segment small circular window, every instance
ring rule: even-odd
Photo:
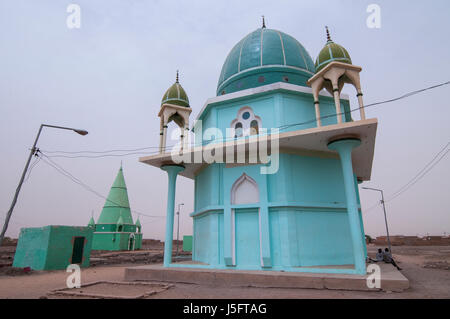
[[[288,82],[289,82],[289,78],[286,76],[284,76],[283,79],[283,81]]]
[[[250,113],[249,112],[245,112],[242,114],[242,118],[245,120],[249,119],[250,117]]]

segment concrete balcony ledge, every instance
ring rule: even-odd
[[[245,149],[245,157],[247,162],[250,157],[250,150],[256,150],[261,140],[267,140],[269,155],[274,151],[270,148],[276,138],[279,148],[279,153],[297,154],[301,156],[310,156],[339,158],[337,152],[330,150],[327,146],[330,141],[341,138],[350,137],[361,139],[361,145],[353,150],[352,155],[352,162],[354,170],[358,180],[365,181],[370,180],[374,152],[376,131],[378,122],[377,119],[369,119],[317,127],[308,129],[283,132],[277,135],[256,136],[248,138],[229,141],[222,143],[223,163],[226,159],[224,154],[231,153],[236,153],[240,148]],[[185,150],[183,155],[190,160],[179,163],[174,161],[170,152],[140,158],[139,161],[146,164],[160,168],[165,165],[181,164],[186,168],[178,174],[191,179],[194,179],[197,173],[209,164],[204,161],[202,155],[205,151],[206,146],[197,146]],[[254,164],[256,163],[232,163],[226,165],[245,165]],[[202,160],[198,162],[194,160],[198,158]]]

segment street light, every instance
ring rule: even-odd
[[[46,124],[41,124],[33,145],[31,149],[30,154],[27,161],[20,180],[15,193],[13,200],[9,209],[7,213],[4,225],[2,231],[0,235],[0,247],[2,243],[9,223],[9,221],[16,203],[22,185],[27,171],[32,157],[37,150],[36,146],[42,130],[44,126],[45,127],[60,129],[69,130],[73,131],[83,136],[87,135],[89,133],[85,130],[72,128],[50,125]]]
[[[382,199],[381,202],[383,205],[384,214],[387,237],[389,249],[390,254],[392,255],[392,252],[390,238],[389,234],[388,225],[386,214],[385,203],[383,190],[374,188],[366,187],[361,187],[364,189],[376,191],[381,192]]]
[[[180,206],[183,206],[184,204],[185,203],[182,203],[178,204],[178,209],[177,213],[178,217],[176,218],[178,218],[177,227],[177,242],[176,257],[178,257],[179,247],[179,226],[180,210]]]

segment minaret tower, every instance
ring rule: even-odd
[[[182,149],[185,141],[184,138],[188,133],[189,127],[189,117],[192,110],[190,107],[188,97],[185,91],[179,83],[179,74],[177,69],[176,81],[165,93],[161,102],[161,107],[158,115],[160,118],[160,140],[159,153],[166,153],[167,128],[169,122],[173,121],[181,128],[180,144]]]
[[[338,124],[342,123],[342,113],[340,103],[340,93],[345,83],[351,84],[356,88],[361,120],[365,120],[365,115],[359,74],[363,68],[353,65],[350,57],[346,49],[340,45],[332,42],[328,27],[326,27],[327,41],[325,46],[318,55],[315,65],[317,73],[306,82],[311,87],[313,92],[316,116],[317,126],[321,127],[319,100],[319,93],[324,87],[334,98],[336,107],[337,119]]]

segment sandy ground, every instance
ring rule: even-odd
[[[233,299],[242,298],[280,298],[284,299],[293,298],[372,298],[376,299],[383,298],[450,298],[450,271],[444,267],[450,262],[450,246],[415,247],[402,246],[400,247],[393,247],[394,255],[397,261],[402,268],[402,272],[410,281],[411,288],[401,293],[369,292],[329,290],[303,289],[253,288],[236,288],[186,284],[175,284],[169,289],[147,298],[229,298]],[[39,298],[45,296],[52,290],[65,287],[66,278],[69,274],[64,271],[46,271],[17,276],[0,276],[0,298]],[[83,269],[82,274],[82,283],[98,281],[123,281],[125,267],[139,265],[134,263],[128,264],[100,266]],[[375,247],[370,247],[369,254],[373,253]]]

